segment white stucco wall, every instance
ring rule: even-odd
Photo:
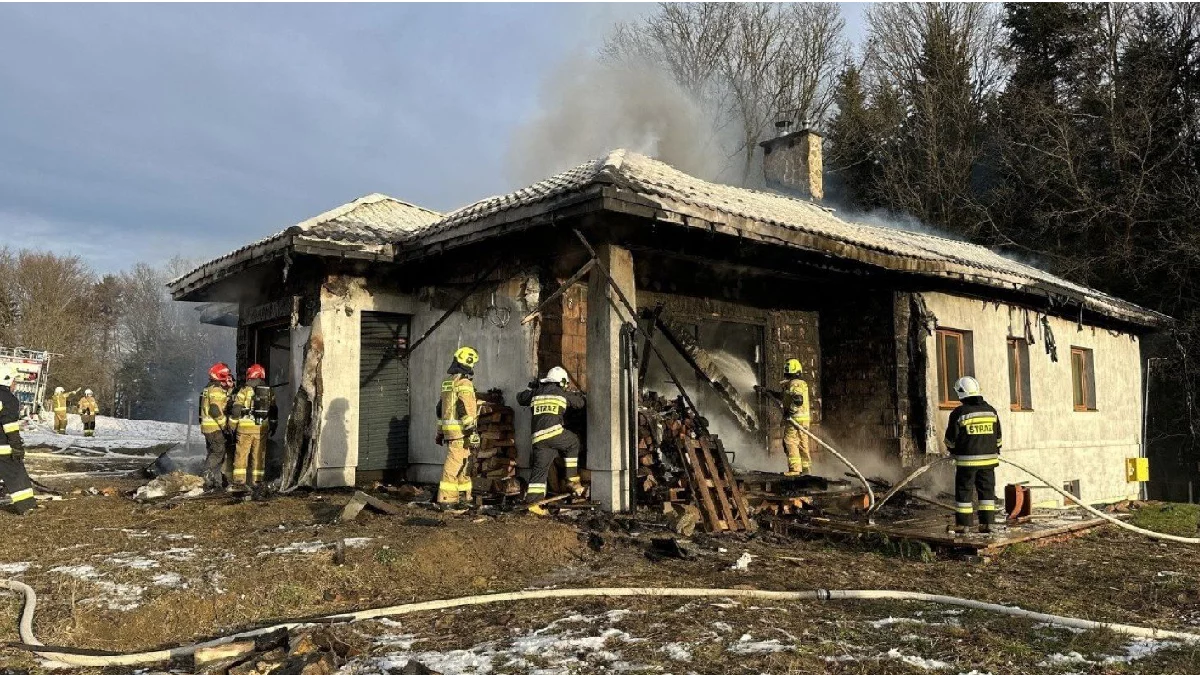
[[[509,311],[509,322],[501,328],[487,318],[470,316],[459,311],[439,327],[412,355],[409,365],[411,413],[409,445],[409,479],[420,482],[437,483],[445,455],[444,448],[434,443],[436,428],[435,408],[444,376],[454,350],[468,344],[479,351],[481,360],[476,369],[476,386],[481,392],[495,387],[503,390],[507,404],[515,406],[515,394],[525,387],[534,371],[536,338],[531,327],[519,325],[526,306],[524,299],[502,292],[496,294],[496,306]],[[445,312],[406,294],[399,293],[360,278],[350,279],[343,293],[322,288],[318,321],[324,336],[325,347],[322,368],[324,392],[324,416],[318,455],[318,487],[353,485],[358,461],[360,313],[367,310],[411,315],[410,342],[422,334]],[[528,463],[529,416],[517,414],[516,431],[523,466]]]
[[[1050,316],[1049,321],[1057,346],[1058,361],[1054,363],[1046,352],[1040,325],[1041,314],[1017,307],[932,292],[924,296],[929,310],[936,316],[938,327],[973,331],[974,368],[987,400],[998,409],[1004,435],[1004,455],[1031,468],[1059,487],[1068,481],[1079,479],[1082,499],[1095,503],[1138,497],[1140,484],[1125,481],[1125,459],[1139,456],[1141,436],[1142,385],[1139,338]],[[1036,343],[1029,346],[1032,411],[1010,411],[1007,337],[1024,337],[1026,313],[1034,327]],[[1094,350],[1097,411],[1074,411],[1070,352],[1072,345]],[[930,366],[926,375],[931,421],[929,447],[945,451],[942,440],[950,411],[937,406],[938,378],[935,336],[926,339]],[[1006,484],[1034,480],[1012,467],[1002,466],[997,471],[998,492]],[[1048,489],[1034,489],[1036,505],[1062,505],[1062,498]]]

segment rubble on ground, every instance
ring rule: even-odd
[[[133,496],[136,501],[147,501],[169,497],[196,497],[203,494],[204,479],[198,476],[179,472],[174,472],[155,479],[137,489]]]

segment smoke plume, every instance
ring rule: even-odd
[[[710,180],[719,180],[728,162],[722,147],[722,135],[712,122],[717,116],[683,90],[666,74],[652,64],[600,63],[590,58],[581,57],[569,60],[551,74],[543,84],[537,114],[514,133],[508,154],[514,180],[523,185],[534,182],[620,147],[657,158],[691,175]]]

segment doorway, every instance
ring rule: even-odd
[[[381,312],[360,312],[359,432],[357,473],[359,482],[368,478],[363,472],[385,472],[402,471],[407,467],[410,414],[410,385],[408,363],[403,357],[408,346],[410,319],[409,315]]]

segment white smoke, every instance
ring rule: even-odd
[[[687,173],[708,180],[719,180],[729,163],[722,146],[723,132],[714,126],[715,115],[676,84],[671,77],[652,64],[623,63],[600,63],[589,57],[580,57],[563,62],[543,83],[537,114],[514,132],[508,154],[514,180],[526,185],[621,147],[657,158]]]

